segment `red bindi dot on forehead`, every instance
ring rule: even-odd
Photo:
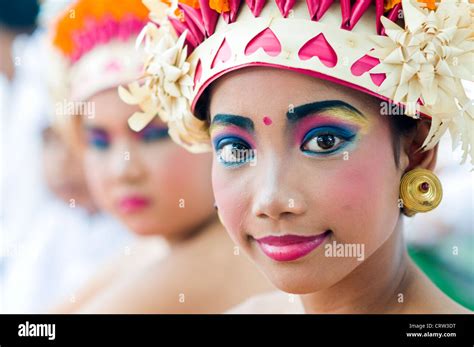
[[[270,117],[266,116],[264,116],[263,119],[263,123],[268,126],[272,124],[272,119]]]

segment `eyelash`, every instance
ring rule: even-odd
[[[214,142],[214,147],[216,152],[216,156],[219,162],[223,165],[227,167],[238,167],[244,164],[253,160],[254,156],[250,145],[245,141],[238,137],[234,136],[227,136],[218,138]],[[245,151],[238,156],[242,155],[244,156],[243,160],[239,160],[232,152],[228,153],[224,153],[222,152],[231,146],[230,151],[238,150],[241,151]],[[225,155],[234,155],[234,160],[232,161],[223,159]],[[245,148],[236,148],[236,146],[242,146]]]
[[[311,130],[303,137],[302,144],[300,148],[303,152],[313,156],[321,156],[334,154],[338,152],[347,146],[356,135],[353,131],[344,128],[329,126],[323,126]],[[322,136],[327,136],[327,135],[331,136],[336,139],[336,147],[326,150],[319,151],[317,152],[303,148],[308,145],[310,141],[316,139],[316,144],[321,148],[318,143],[317,139]]]

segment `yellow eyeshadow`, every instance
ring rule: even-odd
[[[348,121],[355,124],[360,128],[360,132],[364,134],[367,132],[370,126],[370,120],[364,116],[354,111],[339,107],[330,108],[326,109],[321,113],[326,114],[332,117],[338,118],[342,120]]]
[[[213,135],[212,134],[212,133],[220,129],[224,128],[224,126],[223,125],[215,124],[211,124],[209,128],[209,134]]]

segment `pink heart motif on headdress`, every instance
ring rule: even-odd
[[[200,58],[199,60],[196,67],[194,78],[194,87],[195,89],[197,85],[200,81],[202,74],[202,66]]]
[[[314,57],[318,57],[323,64],[328,67],[334,67],[338,61],[337,55],[322,33],[321,33],[316,36],[305,43],[298,53],[299,58],[304,61],[310,59]]]
[[[261,48],[269,55],[274,57],[279,55],[282,49],[280,42],[276,36],[270,28],[267,28],[261,32],[252,39],[247,45],[245,49],[245,55],[249,55],[255,52],[260,48]]]
[[[224,39],[220,46],[212,63],[211,68],[214,68],[217,64],[226,62],[231,58],[232,52],[230,46],[227,42],[225,38]]]
[[[364,55],[363,57],[359,59],[351,66],[351,70],[352,74],[356,76],[360,76],[369,71],[380,63],[379,59],[368,55]],[[382,73],[371,73],[370,76],[372,80],[375,85],[380,86],[385,79],[386,75]]]

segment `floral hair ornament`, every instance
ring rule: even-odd
[[[131,127],[140,131],[156,113],[167,123],[174,140],[194,152],[210,151],[207,120],[198,119],[194,111],[201,95],[210,84],[225,73],[249,66],[268,66],[295,71],[334,82],[403,106],[406,116],[432,118],[430,131],[422,149],[433,148],[448,128],[451,132],[454,146],[461,142],[464,153],[463,162],[468,156],[474,165],[474,111],[472,102],[466,96],[461,79],[474,81],[474,42],[473,5],[465,0],[420,1],[410,0],[360,0],[352,1],[316,0],[228,0],[162,1],[169,6],[166,18],[148,25],[140,36],[148,57],[142,84],[120,92],[127,102],[140,105],[145,112],[135,114],[130,120]],[[152,22],[158,15],[154,12],[161,2],[149,0],[144,2],[150,10]],[[401,27],[394,22],[403,17],[405,25]]]
[[[142,52],[134,49],[136,38],[143,28],[148,23],[149,11],[140,0],[75,0],[70,3],[53,21],[49,29],[51,62],[48,66],[48,80],[51,96],[51,111],[52,123],[66,139],[75,146],[81,143],[76,127],[77,123],[72,121],[77,116],[86,116],[90,118],[95,116],[94,104],[89,101],[92,96],[106,90],[115,89],[120,85],[134,81],[142,75],[146,55]]]
[[[464,155],[463,162],[469,155],[473,164],[474,150],[474,104],[466,95],[461,80],[468,79],[472,81],[474,72],[474,37],[472,15],[472,8],[469,4],[457,2],[453,0],[444,0],[435,10],[423,9],[416,6],[409,1],[403,1],[406,29],[402,28],[386,18],[381,18],[387,36],[373,36],[373,41],[377,44],[377,48],[368,54],[381,60],[381,63],[370,71],[377,73],[386,73],[387,77],[378,90],[389,96],[394,102],[407,104],[405,111],[408,116],[417,117],[416,109],[408,105],[416,105],[418,100],[422,100],[431,117],[431,129],[421,148],[432,149],[448,127],[455,143],[460,136]]]
[[[98,92],[135,80],[142,74],[144,57],[143,53],[133,49],[136,37],[148,21],[148,9],[138,0],[124,0],[119,2],[112,0],[76,0],[66,10],[59,15],[51,29],[52,53],[54,61],[50,74],[51,78],[53,96],[55,100],[83,101]]]
[[[119,86],[119,94],[123,101],[132,105],[139,105],[143,112],[136,112],[129,119],[129,126],[136,131],[140,131],[157,115],[168,125],[170,137],[175,141],[193,152],[204,152],[209,151],[209,147],[205,124],[194,117],[191,112],[190,103],[194,83],[191,71],[191,64],[187,61],[188,55],[188,48],[185,44],[187,32],[185,31],[178,38],[169,21],[164,20],[160,26],[152,22],[148,23],[137,38],[137,47],[144,43],[144,49],[148,56],[145,65],[145,75],[142,79],[143,83],[136,82],[129,85],[127,89]],[[150,17],[155,21],[158,17],[155,11],[163,12],[159,2],[144,1],[151,11]],[[167,13],[176,13],[176,7],[173,11],[168,10]]]

